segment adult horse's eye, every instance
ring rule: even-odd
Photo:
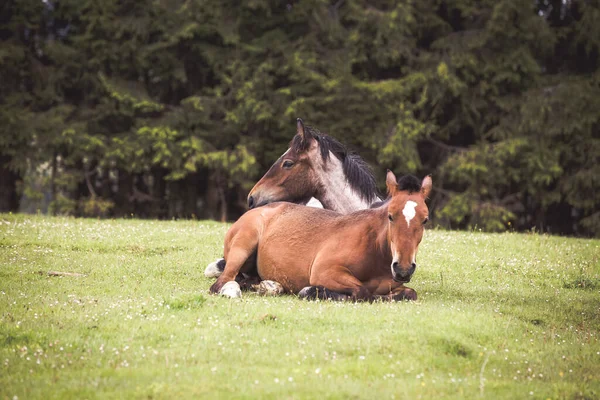
[[[390,222],[393,222],[393,218],[391,214],[388,214],[388,218]]]
[[[426,217],[423,222],[423,226],[424,225],[430,220],[428,219],[430,218]]]
[[[291,168],[294,164],[294,162],[290,160],[285,160],[282,165],[283,167],[283,168],[287,169]]]

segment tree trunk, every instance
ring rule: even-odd
[[[49,204],[54,204],[52,203],[56,201],[56,180],[58,164],[58,156],[56,152],[54,152],[52,158],[51,172],[50,183],[50,196],[51,196]],[[53,210],[56,207],[52,207]]]
[[[217,170],[214,174],[214,179],[217,196],[219,201],[220,215],[220,222],[226,222],[227,220],[228,208],[226,192],[227,186],[227,180],[223,175],[221,171]]]
[[[168,171],[164,168],[160,167],[154,167],[150,170],[153,177],[152,195],[155,200],[152,210],[152,217],[162,219],[166,218],[168,213],[168,209],[166,195],[166,184],[165,177]]]
[[[115,216],[131,216],[134,210],[133,204],[130,200],[130,198],[133,186],[133,176],[124,170],[120,169],[116,172],[118,172],[118,191],[115,196]]]
[[[211,219],[217,219],[218,215],[219,205],[220,200],[216,183],[214,179],[207,179],[206,189],[204,195],[204,209],[202,214],[202,218]]]
[[[196,185],[197,181],[197,173],[189,173],[182,182],[184,186],[184,191],[182,192],[184,205],[184,218],[198,218],[197,199],[197,189]]]
[[[11,160],[10,156],[0,154],[0,212],[17,212],[19,208],[19,200],[17,190],[17,183],[20,178],[18,174],[12,171],[8,168],[8,164]]]
[[[221,184],[217,184],[217,191],[219,196],[220,204],[220,221],[222,222],[226,222],[227,220],[227,200],[225,192],[225,190]]]
[[[111,170],[108,166],[102,169],[102,174],[100,179],[101,181],[101,186],[100,195],[103,199],[108,200],[112,200],[112,183],[110,179],[110,174]]]

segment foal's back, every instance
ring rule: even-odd
[[[341,214],[328,210],[304,206],[286,202],[279,202],[264,206],[260,213],[260,218],[263,228],[260,237],[260,245],[275,244],[279,246],[287,245],[295,248],[304,244],[308,245],[312,243],[317,242],[330,235],[343,220],[345,216]]]
[[[323,240],[330,240],[338,236],[344,236],[348,234],[355,235],[364,222],[363,216],[372,213],[367,210],[345,215],[329,210],[303,206],[284,202],[263,206],[260,216],[263,227],[260,242],[266,244],[288,245],[292,248],[298,250],[305,246],[316,244],[318,248],[323,245]]]

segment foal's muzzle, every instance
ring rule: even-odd
[[[393,279],[398,282],[405,283],[410,282],[411,277],[414,272],[416,268],[416,263],[412,263],[407,267],[401,267],[397,261],[392,262]]]

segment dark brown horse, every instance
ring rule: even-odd
[[[260,278],[279,282],[287,292],[298,294],[302,297],[315,297],[335,299],[371,300],[376,296],[384,296],[390,299],[416,299],[416,292],[403,284],[409,282],[416,267],[416,256],[428,217],[428,209],[425,201],[432,187],[431,177],[427,177],[421,182],[410,176],[404,177],[398,182],[390,170],[385,181],[391,198],[379,207],[343,215],[331,211],[301,206],[289,203],[275,203],[251,210],[245,214],[231,227],[226,236],[224,256],[226,263],[225,270],[209,290],[213,293],[220,293],[225,285],[234,280],[250,259],[256,256],[256,266]]]
[[[274,202],[284,201],[321,207],[344,214],[368,208],[374,203],[382,200],[377,195],[376,181],[369,167],[359,156],[348,151],[346,147],[332,137],[321,133],[315,129],[304,125],[302,120],[298,119],[295,134],[288,149],[270,168],[249,193],[248,204],[250,209]],[[206,277],[218,277],[225,266],[224,260],[220,259],[208,265],[205,270]]]
[[[327,209],[346,214],[367,208],[375,202],[380,200],[377,195],[376,182],[368,166],[359,156],[348,151],[346,147],[333,138],[305,125],[302,120],[297,119],[297,132],[291,141],[289,149],[277,160],[253,188],[248,195],[248,205],[250,209],[274,202],[283,201],[305,204],[312,198],[316,199]]]

